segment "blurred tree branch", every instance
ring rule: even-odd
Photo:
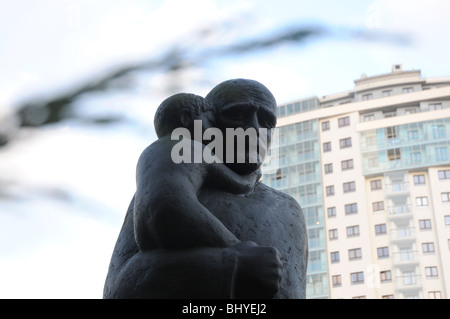
[[[261,38],[251,39],[238,43],[222,46],[204,47],[197,53],[188,46],[174,45],[158,58],[152,58],[136,63],[126,64],[115,68],[100,76],[91,78],[84,83],[67,92],[64,92],[49,99],[37,98],[22,103],[16,107],[16,121],[18,127],[40,127],[48,124],[60,122],[71,117],[69,110],[73,103],[82,96],[90,93],[116,90],[126,87],[127,77],[136,72],[163,72],[184,71],[191,67],[201,65],[207,61],[229,55],[239,55],[251,53],[260,50],[268,50],[283,44],[296,45],[302,45],[310,40],[326,36],[337,36],[323,27],[310,27],[298,26],[280,30],[272,35],[267,35]],[[408,43],[405,37],[374,32],[351,30],[347,35],[359,40],[393,42],[403,44]],[[117,117],[107,116],[100,118],[89,118],[93,124],[106,124],[115,122],[122,119]],[[6,144],[10,138],[7,133],[0,131],[0,147]],[[216,31],[203,29],[191,38],[200,40],[203,35]]]

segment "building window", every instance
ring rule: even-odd
[[[436,266],[433,266],[429,267],[425,267],[426,278],[438,278],[438,270]]]
[[[343,191],[344,193],[353,192],[356,190],[355,182],[353,181],[351,182],[343,183]]]
[[[331,163],[326,164],[324,166],[325,174],[328,174],[333,173],[333,164]]]
[[[430,242],[426,243],[422,243],[422,250],[423,254],[433,254],[435,253],[434,244],[433,242]]]
[[[381,271],[380,274],[380,282],[382,283],[391,282],[392,280],[392,278],[391,271],[389,270],[385,271]]]
[[[349,138],[340,139],[340,146],[341,150],[343,148],[347,148],[352,146],[352,144],[351,137],[347,137]]]
[[[405,93],[410,93],[414,92],[414,88],[412,87],[406,87],[408,88],[403,88],[402,92]]]
[[[346,204],[345,207],[345,213],[346,215],[355,214],[358,212],[357,203],[353,203],[349,204]]]
[[[279,169],[276,171],[275,178],[277,180],[281,180],[283,176],[282,177],[281,169]]]
[[[415,185],[420,185],[425,184],[425,176],[423,175],[415,175],[414,174],[413,179]]]
[[[350,124],[350,120],[349,116],[345,116],[347,117],[338,118],[338,126],[340,127],[349,126]]]
[[[397,137],[396,130],[397,132],[396,127],[387,127],[386,130],[386,135],[387,139],[393,139]]]
[[[419,220],[419,227],[421,231],[427,230],[431,230],[431,223],[430,219],[425,219],[423,220]]]
[[[329,231],[329,240],[337,240],[338,238],[338,230],[336,229],[332,229],[330,230]]]
[[[360,235],[359,225],[354,225],[356,226],[351,226],[347,227],[347,237],[356,237]]]
[[[394,295],[392,294],[388,294],[390,295],[384,295],[383,294],[382,299],[394,299]]]
[[[333,196],[335,193],[334,185],[330,185],[332,186],[326,186],[326,195],[329,196]]]
[[[440,291],[429,291],[428,294],[428,299],[440,299],[442,298],[441,293]]]
[[[340,262],[340,258],[339,251],[335,251],[337,252],[331,252],[330,255],[331,263],[338,263]]]
[[[384,201],[380,201],[378,202],[374,202],[372,203],[373,211],[374,212],[384,211]]]
[[[410,154],[411,160],[412,162],[416,163],[420,163],[422,159],[421,154],[421,152],[413,152]]]
[[[431,127],[433,139],[441,139],[446,137],[446,130],[445,125],[435,125],[431,126]]]
[[[325,131],[330,130],[330,122],[328,121],[323,121],[322,124],[322,131]]]
[[[440,180],[446,179],[450,179],[450,170],[440,170],[439,169],[438,174]]]
[[[331,142],[327,142],[323,143],[323,152],[330,152],[331,150]]]
[[[336,207],[329,207],[330,208],[327,208],[328,215],[329,219],[331,217],[336,217]]]
[[[378,248],[377,249],[377,254],[379,259],[384,258],[390,257],[389,256],[389,251],[388,247],[380,247]]]
[[[385,118],[395,117],[396,115],[396,111],[389,111],[391,112],[387,111],[389,112],[383,112],[384,119]]]
[[[428,206],[428,202],[427,197],[416,197],[416,203],[417,207],[426,207]]]
[[[375,120],[375,115],[373,114],[367,114],[369,115],[364,115],[363,120],[364,121],[370,121]]]
[[[433,150],[435,150],[435,155],[436,161],[447,161],[449,160],[449,156],[448,149],[447,147],[437,147]]]
[[[341,275],[336,275],[332,276],[332,283],[333,287],[340,287],[342,284],[341,279]]]
[[[403,285],[408,285],[406,286],[413,285],[417,284],[417,276],[414,271],[404,271],[401,276],[403,280],[402,281]]]
[[[358,248],[354,249],[349,249],[348,251],[349,261],[361,259],[362,257],[362,253],[361,248]]]
[[[342,170],[346,170],[353,169],[354,168],[353,159],[351,159],[347,160],[341,161],[341,168]]]
[[[382,183],[381,179],[377,179],[379,180],[374,180],[370,182],[371,188],[371,190],[378,190],[382,189]]]
[[[445,192],[441,193],[441,196],[442,202],[450,202],[450,192]]]
[[[420,139],[419,138],[418,130],[414,129],[416,130],[412,130],[408,131],[408,139],[412,141]]]
[[[442,103],[429,103],[429,110],[438,110],[443,108],[442,105]]]
[[[363,101],[372,99],[373,98],[373,94],[371,93],[367,93],[369,94],[364,94],[362,95],[362,99]]]
[[[363,284],[364,282],[364,276],[363,272],[354,272],[356,273],[351,273],[351,284]]]
[[[446,226],[450,226],[450,215],[446,215],[445,217],[444,215],[445,224]]]
[[[286,154],[281,154],[279,157],[279,161],[280,165],[286,165],[287,163],[287,161]]]
[[[389,161],[391,165],[397,165],[401,159],[401,150],[398,148],[394,148],[396,149],[391,149],[387,150],[387,156]]]
[[[392,191],[397,192],[401,192],[407,190],[407,183],[403,182],[403,180],[392,180],[392,186],[391,184],[392,190]]]
[[[391,96],[392,92],[392,90],[385,90],[383,91],[382,92],[382,97],[386,97]]]
[[[387,233],[386,228],[386,224],[377,224],[379,225],[375,225],[375,234],[378,235],[385,235]]]
[[[304,152],[299,154],[302,154],[305,160],[312,159],[314,155],[314,144],[313,144],[310,142],[306,142],[301,146],[297,143],[299,150],[300,148],[301,147],[303,148],[302,152]]]
[[[372,135],[368,136],[367,135],[365,139],[366,143],[366,146],[372,146],[376,145],[376,136]]]
[[[284,133],[280,133],[279,136],[279,141],[280,145],[285,145],[286,143],[286,135]]]
[[[293,104],[288,104],[287,107],[287,115],[290,115],[294,113],[294,108]]]
[[[367,159],[368,163],[368,167],[373,168],[378,166],[379,164],[379,158],[377,157],[372,157]]]

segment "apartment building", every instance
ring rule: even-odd
[[[423,79],[419,70],[405,71],[401,65],[393,65],[391,73],[375,76],[360,76],[352,90],[322,97],[311,97],[278,106],[278,168],[271,174],[263,174],[263,181],[270,186],[286,192],[298,200],[302,207],[307,223],[310,250],[308,270],[307,298],[450,298],[450,77]]]

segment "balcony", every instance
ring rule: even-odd
[[[411,275],[405,275],[397,277],[395,282],[396,286],[396,289],[403,292],[408,291],[421,290],[422,288],[421,280],[421,276],[417,274],[413,274]]]
[[[407,182],[396,182],[398,183],[386,184],[386,195],[389,196],[405,196],[409,195],[409,183]]]
[[[401,145],[402,143],[401,139],[397,137],[387,137],[387,138],[385,142],[388,148],[389,147],[393,147]]]
[[[393,220],[408,219],[412,218],[413,214],[411,209],[411,205],[404,204],[404,205],[389,206],[387,209],[388,217]]]
[[[411,242],[416,240],[414,228],[399,228],[395,229],[391,229],[390,232],[390,238],[391,242],[395,243],[406,242]]]
[[[409,268],[418,264],[419,262],[418,253],[419,252],[411,250],[407,250],[409,251],[404,251],[398,252],[393,254],[393,262],[394,266],[401,268],[403,267],[407,267]]]

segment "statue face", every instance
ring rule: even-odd
[[[246,91],[237,89],[233,91],[233,93],[226,97],[221,105],[215,105],[216,111],[216,121],[215,126],[222,131],[224,138],[224,159],[231,150],[228,146],[233,145],[234,158],[231,164],[227,159],[224,163],[234,171],[240,174],[248,174],[258,169],[262,163],[271,141],[271,129],[275,128],[276,124],[276,102],[272,99],[266,99],[258,92],[249,92],[247,87]],[[251,128],[257,134],[258,140],[246,139],[244,154],[242,154],[242,148],[238,147],[238,141],[236,136],[232,137],[226,134],[226,129],[236,129],[240,128],[245,131]],[[251,143],[257,143],[258,145],[257,159],[252,162],[250,159],[253,153],[249,152],[251,148]],[[238,160],[238,156],[245,157],[245,162],[241,164]],[[231,145],[229,138],[235,139]],[[264,143],[258,143],[259,139],[263,139]]]

